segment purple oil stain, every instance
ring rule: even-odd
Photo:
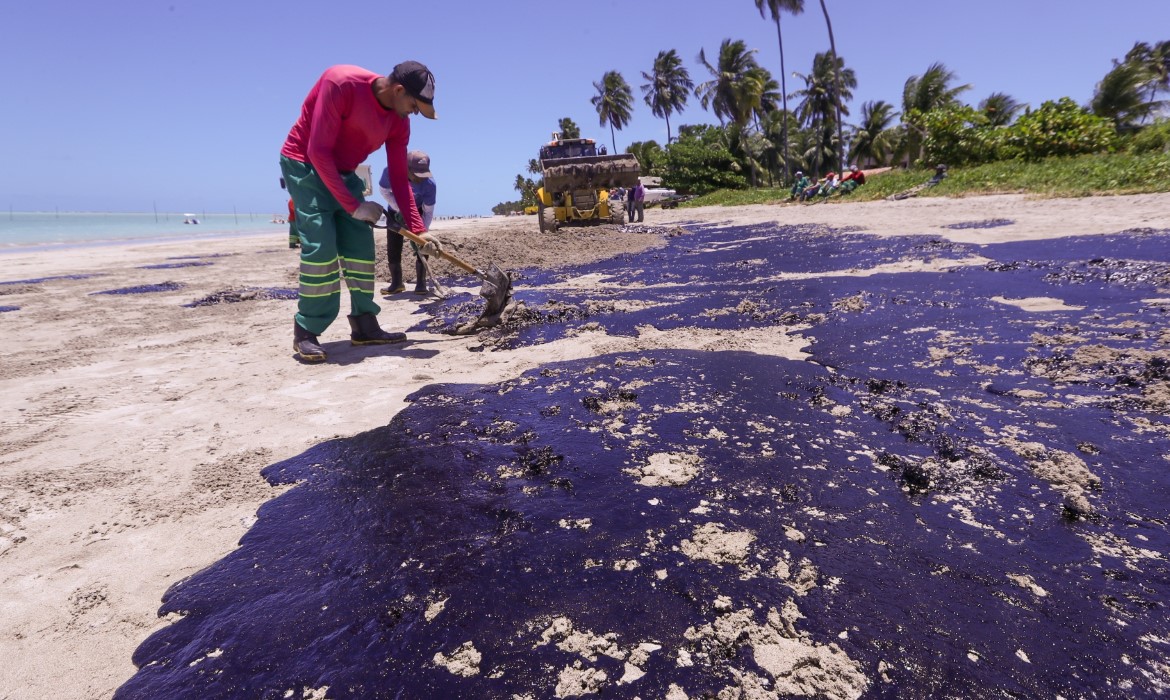
[[[1168,234],[1063,240],[1059,247],[1034,243],[971,247],[922,238],[877,239],[820,230],[761,226],[699,229],[658,251],[561,272],[528,273],[516,293],[528,309],[512,324],[484,333],[485,350],[559,340],[589,324],[614,336],[636,336],[643,325],[687,335],[798,325],[814,361],[802,362],[747,352],[646,351],[549,364],[500,384],[427,386],[386,427],[326,443],[264,470],[271,483],[298,485],[264,505],[236,552],[169,589],[160,612],[182,618],[144,641],[133,657],[139,671],[116,693],[119,698],[283,697],[329,686],[328,698],[468,697],[505,698],[597,693],[605,697],[666,697],[675,686],[690,697],[714,697],[729,687],[789,688],[806,680],[828,697],[1131,697],[1156,695],[1167,688],[1164,626],[1170,591],[1169,473],[1161,456],[1170,452],[1163,308],[1152,304],[1170,248]],[[803,278],[785,273],[828,272],[929,257],[964,258],[976,252],[994,263],[950,271]],[[431,305],[436,331],[456,322],[475,303],[457,299]],[[612,281],[599,290],[547,289],[548,283],[599,272]],[[1102,249],[1147,271],[1142,274],[1075,274],[1118,270],[1094,261]],[[1036,314],[1007,301],[1058,296],[1064,307]],[[1084,510],[1069,506],[1070,483],[1083,475]],[[832,666],[837,684],[814,672]]]
[[[119,295],[138,294],[175,291],[184,287],[183,283],[169,281],[164,283],[142,285],[120,288],[117,289],[92,292],[91,295]]]
[[[140,266],[136,269],[177,269],[182,268],[213,265],[215,263],[200,261],[188,261],[190,262],[170,263],[163,263]]]
[[[16,311],[20,310],[21,307],[17,306],[5,305],[0,305],[0,313]]]

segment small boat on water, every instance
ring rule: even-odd
[[[184,224],[198,224],[200,223],[198,219],[195,214],[191,213],[184,213]]]

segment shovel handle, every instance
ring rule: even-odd
[[[480,277],[485,275],[473,266],[451,254],[443,250],[437,250],[437,255],[464,270]],[[411,241],[421,248],[427,244],[427,240],[405,228],[398,228],[396,232]]]

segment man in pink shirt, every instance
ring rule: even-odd
[[[404,342],[406,334],[383,331],[376,320],[381,308],[374,303],[374,244],[371,226],[383,212],[380,204],[363,201],[364,182],[354,171],[374,150],[385,148],[390,184],[408,228],[438,246],[426,233],[408,181],[406,153],[410,135],[409,115],[419,113],[434,120],[434,77],[423,64],[408,60],[396,66],[388,77],[355,66],[341,65],[328,68],[307,95],[300,114],[281,149],[280,167],[295,207],[297,226],[302,241],[298,309],[294,323],[294,350],[301,360],[319,363],[327,358],[317,339],[337,317],[340,309],[341,280],[344,276],[351,300],[351,343],[356,345]]]

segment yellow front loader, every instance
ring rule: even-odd
[[[599,154],[593,139],[562,139],[555,132],[551,141],[540,148],[540,161],[544,185],[537,190],[539,224],[541,232],[555,232],[561,225],[573,223],[611,223],[619,225],[625,223],[625,213],[621,202],[609,203],[609,189],[617,187],[631,188],[637,184],[640,170],[638,160],[631,154]]]

